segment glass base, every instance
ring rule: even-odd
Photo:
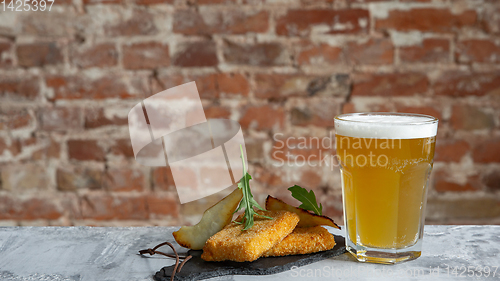
[[[421,256],[421,241],[419,241],[414,245],[410,247],[402,249],[389,249],[371,248],[363,246],[359,246],[354,245],[348,241],[346,248],[348,252],[354,256],[354,258],[361,262],[365,262],[385,264],[395,264],[407,261],[413,260]]]

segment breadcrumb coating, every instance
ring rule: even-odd
[[[203,253],[200,257],[206,261],[221,261],[228,260],[240,262],[253,261],[257,259],[264,253],[280,242],[293,231],[299,221],[299,216],[291,212],[281,210],[276,211],[258,211],[258,213],[264,215],[272,217],[274,219],[268,219],[257,216],[254,216],[254,226],[247,230],[242,231],[243,225],[232,222],[223,229],[208,239],[203,248]],[[235,220],[241,221],[242,215]]]
[[[320,226],[313,226],[315,227],[298,228],[300,227],[295,228],[293,232],[283,239],[283,240],[268,251],[263,254],[262,257],[275,256],[280,256],[304,254],[308,254],[332,249],[336,245],[333,235],[329,233],[326,229]]]

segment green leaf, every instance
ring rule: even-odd
[[[321,204],[318,206],[314,192],[311,189],[308,193],[306,189],[301,187],[297,185],[295,185],[287,189],[293,194],[291,195],[302,203],[299,207],[300,208],[311,211],[318,215],[322,215],[322,206]]]
[[[253,208],[257,208],[261,210],[266,210],[260,206],[255,200],[251,192],[249,182],[252,178],[250,174],[246,170],[242,145],[240,145],[241,154],[241,158],[243,163],[243,176],[237,186],[241,189],[243,193],[243,197],[239,204],[239,205],[235,211],[236,212],[244,208],[244,216],[242,222],[235,222],[241,224],[245,224],[242,230],[246,230],[252,227],[254,223],[254,215],[270,219],[273,219],[267,216],[258,214]]]
[[[261,210],[265,210],[256,202],[250,190],[249,181],[251,177],[247,172],[238,184],[238,188],[242,189],[243,193],[243,197],[238,207],[235,212],[245,208],[244,215],[242,222],[237,222],[245,225],[242,230],[246,230],[252,227],[254,223],[254,215],[270,219],[273,219],[267,216],[261,215],[256,212],[254,208],[257,208]]]

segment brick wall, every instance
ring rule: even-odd
[[[205,199],[205,205],[179,205],[169,169],[142,167],[134,161],[128,134],[127,115],[130,108],[141,100],[164,89],[193,80],[197,82],[207,116],[237,119],[244,128],[255,196],[262,203],[267,194],[288,198],[286,187],[296,184],[315,190],[328,214],[341,222],[341,192],[338,168],[291,165],[276,167],[285,153],[315,159],[333,151],[307,143],[305,147],[296,146],[301,135],[309,142],[314,138],[328,138],[333,132],[333,116],[343,112],[374,111],[397,111],[429,114],[440,118],[435,164],[429,192],[427,223],[500,223],[500,2],[493,0],[376,1],[359,0],[56,0],[51,12],[0,12],[0,225],[177,225],[196,221],[196,215],[214,200]],[[280,141],[290,140],[291,146],[282,149]]]

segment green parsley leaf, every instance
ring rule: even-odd
[[[311,211],[318,215],[322,215],[322,205],[317,205],[316,197],[313,191],[311,189],[308,193],[306,189],[301,187],[297,185],[295,185],[287,189],[292,192],[292,196],[298,200],[303,203],[298,207],[300,208]]]
[[[261,210],[266,210],[260,206],[255,200],[251,192],[249,182],[252,178],[246,170],[242,145],[240,145],[241,154],[241,158],[243,163],[243,172],[244,176],[243,176],[238,184],[238,188],[242,189],[243,195],[242,199],[239,204],[238,208],[234,211],[237,212],[243,208],[245,209],[244,214],[243,220],[240,222],[235,222],[240,224],[244,224],[244,228],[242,230],[246,230],[252,227],[254,223],[254,214],[265,218],[272,219],[271,217],[263,215],[258,214],[254,209],[254,207]]]

